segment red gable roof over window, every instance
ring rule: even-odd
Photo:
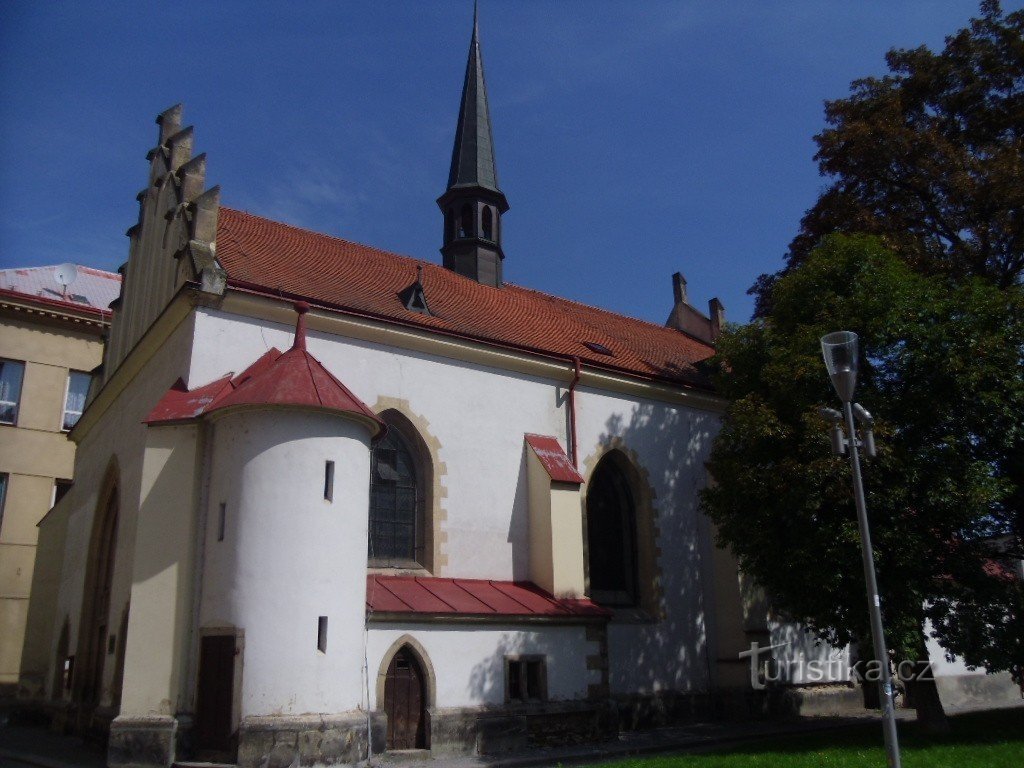
[[[525,434],[525,440],[535,453],[552,481],[577,484],[582,484],[584,480],[554,437],[534,434]]]
[[[425,577],[395,576],[372,574],[367,576],[367,592],[366,605],[368,614],[378,613],[403,615],[412,614],[486,618],[501,617],[526,617],[538,619],[604,619],[612,615],[610,611],[585,599],[563,599],[555,598],[530,582],[521,582]]]
[[[222,207],[219,214],[217,234],[217,257],[227,272],[229,286],[306,299],[328,308],[423,328],[437,332],[568,359],[577,356],[590,366],[710,389],[708,380],[694,366],[714,353],[714,347],[678,331],[509,284],[499,288],[487,287],[439,266]],[[398,296],[417,280],[417,266],[423,266],[422,282],[431,314],[408,310]],[[612,354],[596,353],[588,343],[606,348]]]
[[[305,316],[309,306],[300,302],[295,306],[299,314],[293,348],[283,353],[274,348],[265,353],[244,372],[233,378],[226,377],[188,392],[180,379],[160,400],[146,419],[146,423],[153,424],[187,420],[222,409],[247,406],[295,406],[341,412],[366,424],[376,438],[385,430],[383,422],[357,397],[305,349]]]

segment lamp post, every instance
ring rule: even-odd
[[[820,339],[824,361],[833,385],[843,404],[843,414],[830,409],[822,409],[822,413],[833,421],[832,434],[833,451],[840,455],[849,449],[864,571],[868,595],[868,603],[873,644],[880,669],[879,684],[883,715],[883,734],[890,768],[901,768],[901,763],[892,694],[893,687],[884,635],[876,577],[859,460],[858,447],[862,445],[869,456],[874,456],[873,421],[869,413],[852,399],[856,385],[858,357],[858,335],[849,331],[840,331],[825,335]],[[865,427],[864,443],[858,443],[854,412]],[[839,421],[844,420],[850,439],[844,439]]]

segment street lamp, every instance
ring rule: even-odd
[[[864,571],[868,594],[868,603],[873,644],[880,669],[879,684],[883,715],[883,731],[889,768],[900,768],[901,762],[893,703],[893,687],[883,629],[878,591],[858,453],[858,448],[862,446],[869,457],[874,456],[873,417],[861,406],[853,402],[858,364],[858,335],[849,331],[838,331],[821,337],[822,354],[833,385],[843,404],[843,414],[828,408],[821,409],[821,414],[833,423],[831,435],[833,450],[839,456],[849,449]],[[859,441],[854,416],[855,412],[865,431],[864,440]],[[840,424],[844,420],[850,438],[845,440]]]

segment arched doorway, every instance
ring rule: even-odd
[[[393,656],[387,670],[384,688],[384,709],[387,716],[387,750],[426,749],[428,745],[426,708],[427,702],[426,675],[416,656],[408,646],[403,646]]]

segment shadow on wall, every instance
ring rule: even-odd
[[[587,683],[597,681],[597,672],[586,672],[586,657],[596,652],[596,643],[577,645],[572,643],[576,631],[581,637],[585,631],[582,627],[551,627],[550,630],[508,631],[501,635],[492,655],[472,668],[468,683],[469,698],[490,705],[500,705],[506,701],[505,657],[545,656],[548,701],[582,700],[586,698]]]
[[[642,540],[638,540],[637,555],[651,559],[646,568],[641,561],[638,571],[654,583],[641,584],[641,592],[649,588],[656,599],[633,623],[613,621],[609,626],[609,683],[612,696],[706,693],[710,688],[712,657],[709,640],[713,635],[713,617],[709,608],[711,593],[703,573],[711,574],[709,528],[699,509],[698,493],[707,480],[704,464],[718,426],[718,417],[684,408],[643,402],[626,418],[617,414],[608,419],[599,440],[601,450],[582,461],[582,471],[589,480],[602,455],[610,449],[620,449],[635,467],[641,488],[633,488],[634,496],[650,508],[637,508],[638,521],[650,514],[650,549],[645,553]]]

